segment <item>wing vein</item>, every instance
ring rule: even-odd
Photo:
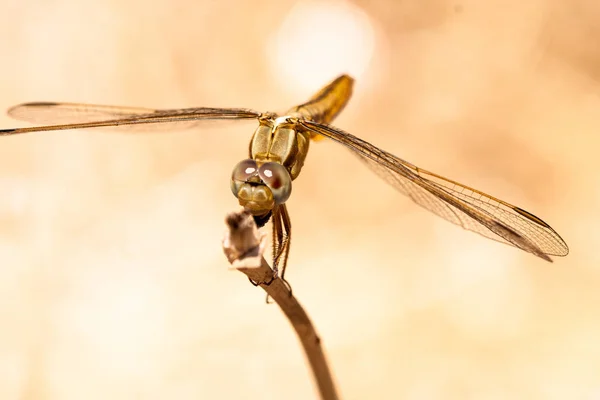
[[[425,170],[374,146],[365,141],[335,127],[310,121],[300,120],[300,125],[313,133],[327,137],[346,146],[376,173],[392,186],[419,205],[452,223],[491,239],[515,246],[549,261],[548,255],[563,256],[568,254],[568,247],[562,238],[546,223],[526,211],[474,189]]]

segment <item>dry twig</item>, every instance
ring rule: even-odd
[[[266,235],[261,234],[258,230],[251,215],[246,210],[234,213],[230,213],[226,219],[228,231],[223,241],[223,249],[232,267],[244,273],[254,282],[264,289],[267,293],[279,306],[291,323],[299,338],[312,370],[322,400],[337,400],[338,396],[333,381],[319,338],[308,316],[283,280],[273,276],[273,271],[263,256],[266,245]]]

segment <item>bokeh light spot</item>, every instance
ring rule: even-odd
[[[375,43],[374,29],[368,16],[359,7],[343,1],[328,2],[304,1],[296,4],[290,11],[268,45],[267,52],[274,76],[288,87],[301,89],[307,86],[314,86],[316,82],[326,82],[343,73],[351,74],[355,78],[359,78],[364,72],[372,59]]]

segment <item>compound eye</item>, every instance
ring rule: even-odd
[[[243,182],[249,180],[253,176],[257,175],[258,167],[255,161],[251,159],[247,159],[238,163],[234,168],[232,175],[232,179],[237,181],[241,181]]]
[[[237,197],[239,190],[241,185],[246,182],[251,178],[258,175],[258,167],[255,161],[251,159],[247,159],[240,162],[234,167],[231,178],[231,189],[234,195]]]
[[[274,199],[277,204],[282,204],[286,202],[291,193],[291,178],[288,172],[283,165],[273,162],[266,162],[260,166],[258,173],[263,182],[267,185],[271,191]]]

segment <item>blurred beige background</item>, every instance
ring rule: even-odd
[[[550,264],[533,256],[464,231],[417,207],[376,177],[345,149],[328,141],[314,144],[289,204],[295,234],[287,276],[320,332],[343,399],[600,399],[600,276],[598,248],[600,141],[600,5],[595,1],[565,0],[293,1],[91,1],[60,0],[35,2],[3,0],[0,21],[0,109],[25,101],[68,101],[164,108],[199,106],[238,106],[279,112],[307,98],[340,73],[349,72],[357,78],[355,97],[335,124],[418,165],[480,189],[529,210],[551,224],[570,244],[571,254]],[[317,396],[296,337],[276,306],[265,306],[263,292],[251,286],[242,274],[230,271],[221,250],[224,214],[238,207],[227,182],[234,164],[245,157],[253,123],[215,124],[192,131],[123,135],[96,130],[0,137],[0,399],[311,399]],[[28,126],[1,114],[0,127]]]

